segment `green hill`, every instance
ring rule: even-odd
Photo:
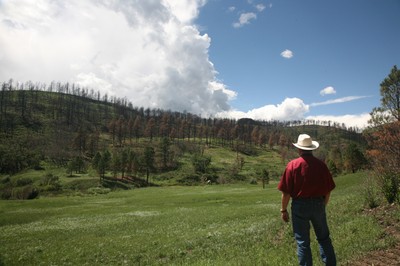
[[[192,114],[134,107],[126,100],[97,93],[66,84],[55,84],[42,88],[36,84],[26,88],[6,87],[4,83],[0,95],[0,169],[2,198],[27,198],[43,194],[72,192],[89,190],[100,192],[109,189],[126,189],[151,185],[174,185],[179,184],[194,185],[207,182],[218,183],[260,183],[262,179],[277,180],[289,160],[297,155],[291,144],[300,133],[307,133],[321,143],[321,147],[315,155],[326,161],[334,174],[357,170],[363,165],[359,162],[355,163],[350,151],[358,151],[361,155],[366,145],[361,133],[327,121],[294,121],[288,122],[221,119],[200,117]]]

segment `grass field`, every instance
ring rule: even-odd
[[[290,225],[281,222],[279,210],[280,206],[280,195],[274,182],[264,189],[259,185],[219,185],[184,187],[156,187],[115,192],[104,195],[42,198],[29,201],[0,201],[0,265],[198,265],[297,265],[295,246]],[[360,173],[336,178],[337,187],[332,194],[332,199],[328,209],[328,217],[334,245],[336,249],[339,265],[371,249],[383,248],[391,244],[390,237],[385,236],[382,228],[369,216],[362,214],[363,200],[361,193],[364,174]],[[323,265],[318,257],[316,241],[312,241],[315,265]]]

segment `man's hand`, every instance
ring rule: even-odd
[[[291,197],[289,193],[282,192],[281,207],[281,217],[284,222],[289,222],[289,213],[287,211],[288,204],[290,200]]]
[[[281,211],[281,217],[283,221],[287,223],[288,221],[289,223],[289,213],[286,211]]]

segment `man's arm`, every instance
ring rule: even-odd
[[[289,215],[287,209],[288,204],[290,200],[290,194],[283,192],[282,191],[281,208],[281,217],[284,222],[288,222],[289,220]]]

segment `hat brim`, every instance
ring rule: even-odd
[[[315,150],[319,148],[319,143],[316,141],[312,141],[312,145],[310,146],[303,146],[299,145],[296,143],[291,143],[297,148],[303,150]]]

